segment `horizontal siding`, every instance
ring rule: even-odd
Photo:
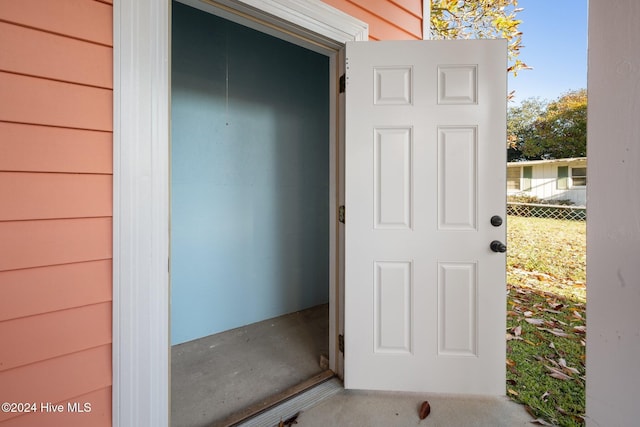
[[[110,259],[112,255],[112,218],[94,218],[92,219],[76,219],[0,222],[0,242],[4,242],[0,247],[0,271],[97,260]]]
[[[403,31],[408,33],[415,38],[422,38],[422,18],[421,13],[416,15],[405,9],[394,2],[388,1],[376,1],[372,2],[368,0],[349,0],[355,5],[369,12],[382,20]]]
[[[99,217],[112,216],[112,175],[74,174],[10,172],[0,172],[0,200],[12,200],[12,203],[6,203],[0,204],[0,221],[13,220],[67,218],[82,217]]]
[[[57,311],[37,316],[25,317],[8,321],[0,322],[0,335],[14,346],[0,346],[0,372],[63,355],[68,354],[111,343],[111,301],[67,310]]]
[[[0,103],[0,121],[4,121],[96,130],[112,131],[112,119],[113,97],[112,90],[74,84],[3,72],[0,72],[0,99],[12,101]]]
[[[92,0],[0,0],[0,20],[63,35],[69,37],[112,46],[113,35],[112,26],[112,5]]]
[[[373,40],[399,40],[422,39],[422,2],[417,0],[390,1],[384,0],[371,1],[365,0],[323,0],[323,2],[365,22],[369,25],[369,37]]]
[[[0,272],[0,289],[3,296],[0,300],[0,322],[45,313],[112,301],[112,260],[101,260],[88,262],[6,271]],[[20,300],[20,304],[15,303]]]
[[[111,0],[0,0],[0,178],[0,388],[0,401],[65,403],[69,401],[91,403],[92,412],[81,414],[0,414],[0,426],[60,425],[71,426],[111,426],[112,252],[113,9]]]
[[[415,16],[421,18],[423,13],[423,2],[414,0],[391,0],[391,2],[406,10]]]
[[[12,418],[6,421],[1,425],[4,427],[22,427],[45,426],[84,427],[111,427],[111,397],[112,391],[111,387],[106,387],[101,389],[66,400],[54,403],[63,404],[66,408],[68,403],[87,402],[91,404],[91,412],[82,414],[65,412],[52,414],[41,412],[23,415]]]
[[[94,348],[5,371],[0,372],[0,402],[59,402],[70,400],[96,390],[102,390],[112,385],[111,376],[111,345],[104,345]],[[0,422],[10,418],[14,418],[17,414],[0,412]],[[86,419],[84,425],[93,426],[93,422]],[[97,415],[92,413],[91,420]],[[48,422],[43,425],[55,425]]]
[[[108,132],[51,127],[47,126],[0,122],[0,164],[0,171],[26,171],[112,174],[112,134]]]
[[[0,70],[15,73],[30,75],[106,88],[112,88],[113,81],[112,60],[113,52],[111,47],[88,43],[82,41],[21,26],[0,22],[0,40],[20,40],[20,43],[3,43],[0,58]]]

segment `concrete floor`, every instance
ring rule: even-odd
[[[328,307],[324,305],[311,309],[210,336],[172,347],[171,427],[189,427],[208,426],[271,395],[295,385],[320,372],[319,355],[328,353]],[[533,418],[519,405],[504,397],[457,396],[422,393],[372,392],[343,389],[299,413],[296,427],[346,427],[351,426],[374,427],[432,426],[447,427],[512,427],[532,425]],[[422,422],[418,416],[419,405],[425,400],[431,403],[431,414]],[[294,408],[289,414],[285,414],[276,419],[286,419],[299,410]]]
[[[403,427],[408,426],[443,427],[506,427],[531,426],[534,419],[525,411],[524,407],[504,397],[457,396],[437,394],[420,393],[374,392],[344,390],[300,414],[297,419],[299,427],[325,427],[329,426],[344,427]],[[420,420],[418,414],[419,408],[424,399],[430,403],[431,413],[426,419]]]
[[[171,376],[171,427],[192,427],[207,426],[232,414],[302,382],[322,371],[319,362],[321,354],[328,355],[328,304],[316,307],[177,345],[172,347]]]

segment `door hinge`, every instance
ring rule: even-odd
[[[345,224],[345,207],[344,205],[340,205],[339,207],[338,218],[339,222]]]
[[[339,79],[339,93],[345,93],[346,87],[346,78],[345,74],[342,74]]]
[[[338,343],[339,351],[344,354],[344,335],[340,334],[339,333],[338,339]]]

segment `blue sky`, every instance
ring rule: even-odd
[[[523,47],[519,58],[534,69],[520,71],[517,77],[509,76],[509,91],[516,90],[515,105],[530,97],[539,97],[543,99],[553,100],[568,91],[587,87],[587,0],[519,0],[518,6],[525,9],[517,15],[521,22],[520,29],[523,33]]]

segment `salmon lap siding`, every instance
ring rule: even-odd
[[[113,85],[112,58],[112,2],[91,0],[0,0],[0,341],[0,402],[35,403],[35,413],[0,412],[0,426],[64,425],[69,426],[111,426],[112,342],[112,94]]]
[[[323,0],[323,2],[365,22],[369,25],[369,40],[407,40],[423,38],[422,29],[422,1],[418,0]]]

